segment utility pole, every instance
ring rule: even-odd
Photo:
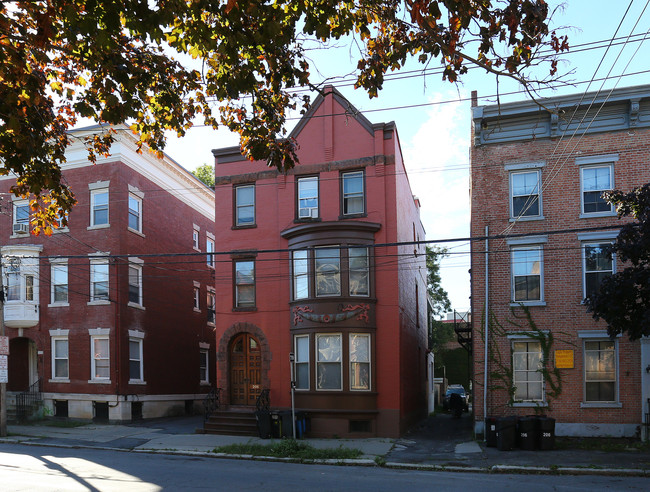
[[[7,431],[6,390],[7,381],[2,372],[2,364],[0,364],[0,437],[7,437]],[[2,255],[0,255],[0,347],[4,346],[3,345],[2,341],[5,336],[4,309],[4,283],[2,273]],[[7,344],[7,355],[0,355],[0,359],[3,362],[8,362],[8,341]]]

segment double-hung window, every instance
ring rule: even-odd
[[[617,401],[617,349],[615,340],[598,340],[584,339],[584,360],[585,402],[590,403],[606,402],[612,403]]]
[[[363,214],[365,211],[364,171],[355,171],[351,172],[342,173],[341,177],[342,183],[342,216]]]
[[[197,251],[200,251],[200,240],[199,236],[200,232],[199,226],[195,225],[194,225],[192,233],[192,241],[193,249]]]
[[[342,338],[341,334],[318,334],[316,337],[316,354],[317,379],[316,390],[342,390],[342,363],[341,358],[342,352],[342,348],[341,344]]]
[[[579,167],[580,177],[580,185],[581,217],[616,215],[613,206],[606,202],[602,195],[606,191],[612,190],[614,187],[614,165],[618,158],[618,154],[609,154],[605,155],[601,155],[580,157],[576,158],[576,163]]]
[[[214,290],[208,287],[207,296],[207,322],[214,325],[216,318],[216,298]]]
[[[51,266],[51,304],[68,304],[68,265],[67,260],[58,260],[56,261],[52,261]]]
[[[141,336],[133,336],[129,338],[129,383],[141,383],[144,381],[143,368],[143,334],[140,332],[133,333]]]
[[[315,261],[315,276],[316,296],[341,296],[341,290],[340,249],[337,247],[323,247],[314,249]]]
[[[310,375],[309,366],[310,361],[309,352],[309,335],[299,335],[294,337],[295,347],[295,377],[296,389],[303,390],[309,390],[310,386],[309,373]]]
[[[309,287],[308,264],[308,252],[305,250],[297,250],[293,252],[293,279],[294,299],[300,299],[309,297]]]
[[[109,193],[108,182],[101,182],[97,183],[89,184],[90,192],[90,228],[109,226]]]
[[[30,208],[28,200],[17,200],[13,202],[13,234],[25,234],[29,233],[30,212]]]
[[[109,338],[107,329],[95,329],[88,331],[92,333],[90,338],[91,344],[91,380],[110,380],[110,353]]]
[[[99,301],[109,301],[109,267],[108,260],[104,259],[98,259],[96,260],[91,260],[90,267],[90,302]]]
[[[540,170],[531,170],[529,171],[514,172],[510,174],[511,196],[511,217],[516,218],[523,218],[540,217]]]
[[[206,262],[208,266],[214,268],[215,264],[215,259],[214,255],[215,249],[215,241],[213,236],[206,239]],[[211,235],[208,233],[210,237]]]
[[[350,334],[349,344],[350,358],[349,356],[350,366],[350,390],[370,390],[370,370],[371,366],[370,353],[370,334]]]
[[[134,258],[130,258],[130,262],[128,268],[129,304],[140,306],[143,306],[143,287],[142,264],[141,260]]]
[[[597,291],[603,279],[613,274],[614,270],[614,260],[611,248],[611,243],[584,243],[583,250],[584,297],[587,298]]]
[[[298,178],[298,219],[313,218],[318,218],[319,214],[318,185],[318,177],[306,177],[302,178]]]
[[[512,249],[512,278],[513,302],[542,301],[542,250],[541,246],[526,246]]]
[[[200,283],[195,281],[194,280],[193,287],[193,307],[194,311],[200,311]]]
[[[235,226],[251,226],[255,224],[255,185],[243,185],[235,187]]]
[[[134,231],[142,233],[142,199],[134,194],[130,192],[128,200],[128,228]]]
[[[369,296],[369,272],[368,247],[351,247],[348,249],[349,261],[349,292],[351,296]]]
[[[512,346],[513,368],[513,385],[515,390],[514,397],[515,401],[525,402],[530,401],[544,401],[544,383],[542,370],[544,364],[541,345],[540,341],[530,341],[518,340],[513,342]]]
[[[235,275],[235,308],[250,308],[255,307],[255,264],[254,260],[237,260],[234,265]]]
[[[52,379],[57,380],[69,380],[69,353],[68,330],[50,330],[51,335],[52,367]]]
[[[201,348],[199,354],[199,368],[200,384],[209,384],[209,352],[207,348]]]

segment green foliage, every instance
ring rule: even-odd
[[[206,186],[213,187],[215,183],[215,175],[214,166],[207,164],[203,164],[195,169],[192,173],[193,175],[203,182]]]
[[[450,310],[451,304],[447,292],[441,287],[440,262],[447,254],[447,249],[434,246],[426,246],[426,253],[427,281],[427,291],[430,297],[432,304],[432,315],[438,316]]]
[[[241,455],[283,457],[303,460],[326,459],[352,459],[357,458],[363,454],[359,449],[353,449],[341,447],[326,449],[318,449],[299,441],[291,439],[282,439],[271,444],[265,445],[249,443],[241,444],[233,444],[217,447],[212,451],[216,453],[221,453]]]
[[[633,217],[636,221],[627,223],[622,227],[613,247],[618,259],[630,263],[623,270],[603,279],[597,291],[585,300],[586,309],[597,320],[602,318],[607,323],[608,333],[613,337],[626,332],[632,341],[650,335],[650,184],[646,184],[627,193],[616,190],[604,194],[608,202],[616,206],[619,217]]]
[[[531,89],[527,69],[548,62],[550,75],[543,83],[551,83],[556,69],[556,54],[569,48],[565,39],[548,30],[548,7],[543,0],[512,0],[503,5],[485,1],[427,0],[280,0],[276,1],[140,0],[39,0],[28,2],[0,2],[0,157],[4,162],[0,174],[16,173],[19,178],[12,191],[17,195],[33,195],[34,228],[49,233],[56,217],[72,208],[76,199],[60,175],[66,148],[73,137],[69,131],[84,117],[99,123],[97,133],[84,139],[91,162],[108,153],[116,133],[110,128],[124,123],[137,135],[139,148],[161,153],[165,143],[165,130],[181,136],[196,122],[217,128],[220,124],[239,134],[242,153],[251,160],[262,160],[281,170],[291,169],[297,161],[295,143],[288,138],[287,111],[308,106],[309,97],[293,90],[298,86],[316,89],[305,41],[346,39],[360,46],[356,84],[374,98],[382,87],[386,72],[400,69],[412,57],[427,67],[435,59],[444,67],[443,79],[455,82],[465,74],[469,66],[478,66],[496,75],[513,77]],[[184,66],[173,57],[174,51],[197,60],[197,69]]]

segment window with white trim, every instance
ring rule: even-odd
[[[90,280],[91,284],[90,297],[90,301],[109,301],[109,265],[107,259],[99,259],[97,260],[91,260],[90,267]]]
[[[582,214],[587,215],[608,215],[613,213],[613,206],[606,202],[602,195],[603,192],[613,189],[613,164],[600,164],[596,165],[583,166],[580,168],[581,184],[581,192]]]
[[[193,249],[197,251],[200,251],[200,228],[197,224],[193,224],[192,237],[192,241]]]
[[[215,252],[215,242],[213,238],[207,238],[206,241],[206,253],[208,253],[206,256],[206,262],[209,267],[214,268],[215,264],[215,258],[213,253]]]
[[[130,192],[128,199],[128,228],[141,233],[142,231],[142,199],[134,194]]]
[[[351,172],[342,173],[341,177],[342,183],[342,215],[357,215],[365,213],[364,175],[364,171],[355,171]]]
[[[131,337],[129,340],[129,383],[138,382],[144,382],[143,367],[143,339]]]
[[[542,246],[531,246],[513,247],[511,251],[512,293],[513,302],[542,301],[542,283],[543,279],[542,260]]]
[[[308,264],[308,252],[305,250],[297,250],[292,252],[293,262],[293,289],[294,299],[300,299],[309,297],[309,287]]]
[[[243,185],[235,187],[235,226],[247,226],[255,224],[255,185]]]
[[[52,348],[52,378],[56,379],[69,380],[69,345],[67,336],[54,336],[51,338]]]
[[[141,306],[143,305],[142,286],[142,265],[134,263],[129,263],[128,270],[129,303]]]
[[[295,377],[296,389],[301,390],[310,390],[309,365],[310,360],[309,353],[309,335],[298,335],[294,337],[295,365]]]
[[[341,334],[316,334],[316,390],[342,390],[342,346],[341,344],[342,338]]]
[[[319,247],[314,250],[315,264],[315,280],[316,296],[341,296],[341,272],[340,249],[337,247]]]
[[[68,304],[68,265],[67,260],[59,260],[51,263],[51,304]]]
[[[598,340],[584,339],[584,366],[585,402],[617,402],[617,342],[614,340]]]
[[[91,376],[92,380],[110,380],[110,360],[109,337],[101,335],[102,336],[91,336]]]
[[[313,218],[318,218],[319,214],[318,177],[314,176],[309,177],[298,178],[298,219]]]
[[[200,286],[201,285],[196,282],[194,282],[193,291],[193,307],[194,311],[200,311]]]
[[[544,365],[541,343],[537,341],[517,340],[512,342],[513,372],[513,385],[515,390],[514,397],[515,401],[544,401],[544,383],[542,370]]]
[[[584,298],[588,297],[597,291],[603,279],[612,275],[615,270],[615,264],[610,242],[605,242],[601,243],[583,243],[583,274]]]
[[[524,217],[537,217],[541,215],[540,206],[540,176],[541,174],[539,170],[529,170],[529,171],[510,172],[511,217],[515,218]]]
[[[29,233],[30,213],[30,208],[28,200],[15,200],[13,203],[13,234],[24,234]]]
[[[350,391],[366,390],[370,390],[371,349],[370,342],[370,334],[350,334],[349,344],[350,380]]]
[[[200,383],[205,384],[209,384],[209,353],[208,349],[202,348],[199,354],[200,359],[199,360],[199,369]]]
[[[109,192],[108,187],[104,189],[99,189],[91,190],[91,209],[90,226],[93,227],[108,225],[109,223]]]
[[[216,298],[214,290],[208,287],[207,296],[207,323],[214,324],[216,320]]]

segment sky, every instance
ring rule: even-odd
[[[469,157],[471,116],[469,98],[472,91],[478,91],[479,105],[497,103],[496,94],[500,94],[500,102],[524,100],[526,96],[514,81],[500,80],[480,69],[470,70],[458,85],[442,81],[439,75],[422,75],[422,66],[414,62],[386,83],[378,98],[370,99],[364,91],[354,89],[351,83],[341,83],[335,78],[331,81],[345,97],[373,123],[395,121],[413,193],[421,202],[421,217],[428,241],[457,238],[466,239],[443,244],[450,254],[441,263],[442,287],[447,290],[454,310],[464,312],[470,308],[469,245]],[[559,2],[547,1],[554,13],[550,28],[569,36],[569,45],[575,47],[562,57],[559,69],[573,85],[560,86],[542,93],[545,97],[645,84],[650,80],[650,0],[638,1],[571,0],[563,5]],[[213,163],[211,149],[238,144],[238,137],[226,131],[196,126],[181,140],[170,134],[166,153],[190,171],[205,163]],[[334,77],[352,71],[356,61],[348,45],[341,43],[326,50],[314,51],[312,64],[323,78]],[[609,43],[615,37],[621,41]],[[437,61],[430,66],[437,68]]]

